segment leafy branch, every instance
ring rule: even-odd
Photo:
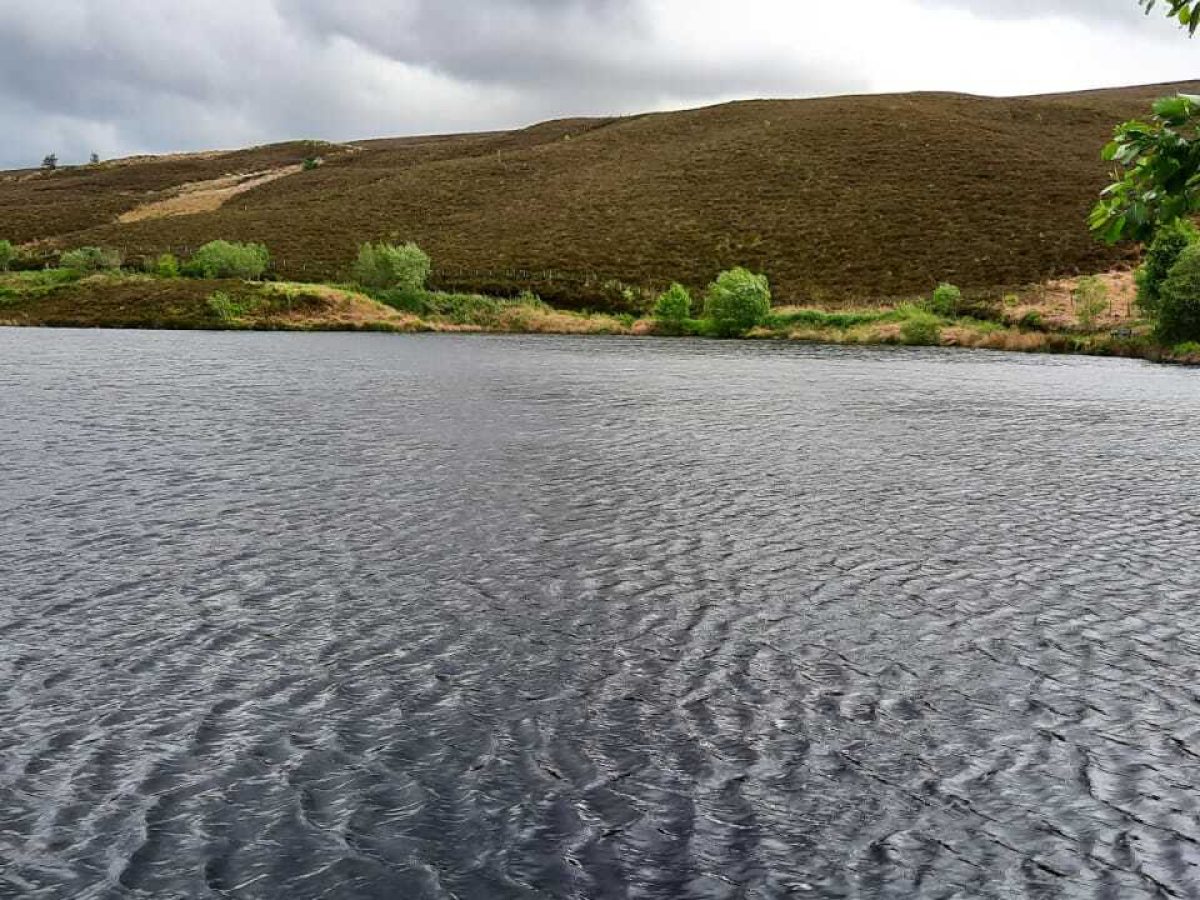
[[[1167,7],[1168,15],[1177,18],[1183,27],[1187,28],[1193,36],[1200,25],[1200,0],[1161,0],[1163,5]],[[1146,9],[1147,14],[1151,13],[1159,4],[1160,0],[1139,0],[1139,4]]]
[[[1158,100],[1153,107],[1153,114],[1148,122],[1133,120],[1118,127],[1113,141],[1106,146],[1102,155],[1105,160],[1115,163],[1114,182],[1104,190],[1089,219],[1089,225],[1098,236],[1111,243],[1124,239],[1148,241],[1159,227],[1200,210],[1200,96],[1181,94]]]

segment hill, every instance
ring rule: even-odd
[[[363,239],[415,239],[433,255],[441,287],[502,292],[528,286],[565,305],[594,303],[606,278],[655,287],[675,279],[700,287],[722,268],[741,263],[770,273],[780,301],[828,303],[922,292],[944,279],[968,288],[995,288],[1110,268],[1128,258],[1130,250],[1103,247],[1089,236],[1084,219],[1108,173],[1097,155],[1116,123],[1145,111],[1150,99],[1191,85],[1161,85],[1020,98],[986,98],[949,94],[883,95],[788,101],[747,101],[694,110],[618,118],[561,120],[511,132],[362,141],[351,145],[284,144],[241,151],[115,161],[92,167],[0,174],[0,237],[52,247],[100,244],[121,247],[131,256],[191,248],[215,238],[264,241],[272,248],[282,277],[311,280],[339,278]],[[319,153],[325,162],[305,171],[297,163]]]

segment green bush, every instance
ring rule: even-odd
[[[319,157],[307,157],[303,160],[302,167],[304,171],[312,171],[317,169],[323,164],[323,160]]]
[[[217,240],[204,245],[194,253],[181,271],[189,277],[210,278],[237,278],[251,280],[261,278],[270,265],[270,254],[265,245],[254,243],[240,243]]]
[[[1200,356],[1200,342],[1194,341],[1189,341],[1175,345],[1172,351],[1175,356]]]
[[[248,314],[256,308],[257,302],[251,298],[236,298],[224,291],[217,291],[208,296],[206,303],[207,307],[220,319],[224,322],[230,322]]]
[[[396,245],[381,242],[361,244],[352,270],[356,281],[365,288],[381,290],[399,289],[411,291],[423,291],[431,272],[431,259],[415,242]]]
[[[654,316],[659,322],[674,327],[680,327],[691,316],[692,304],[692,297],[687,288],[680,284],[674,282],[669,289],[660,295],[656,302],[653,312]]]
[[[804,326],[845,330],[856,326],[878,322],[890,314],[880,311],[848,312],[829,312],[817,309],[799,309],[770,315],[764,324],[774,328],[786,328]]]
[[[709,286],[706,298],[704,314],[712,322],[714,334],[721,337],[733,337],[740,336],[761,323],[771,312],[771,293],[767,277],[739,267],[720,274],[714,283]]]
[[[88,246],[65,252],[61,255],[59,264],[63,268],[80,272],[91,272],[120,269],[122,262],[122,258],[120,252],[114,249]]]
[[[1136,303],[1145,315],[1154,316],[1158,313],[1161,296],[1161,288],[1181,254],[1187,247],[1200,240],[1200,231],[1189,221],[1180,219],[1160,228],[1148,248],[1143,266],[1139,268],[1135,276],[1137,291]]]
[[[181,272],[177,258],[172,253],[165,253],[152,260],[151,273],[161,278],[177,278]]]
[[[1108,287],[1103,280],[1096,276],[1087,276],[1080,279],[1072,295],[1076,315],[1081,326],[1088,330],[1094,329],[1098,316],[1108,308]]]
[[[960,305],[962,301],[962,291],[957,287],[948,283],[942,283],[934,291],[926,305],[929,312],[937,316],[952,317],[958,315]]]
[[[930,346],[939,345],[941,338],[941,318],[925,310],[908,310],[900,329],[900,338],[903,344],[914,346]]]
[[[7,272],[11,264],[16,257],[17,253],[15,248],[9,240],[0,240],[0,272]]]
[[[1156,336],[1162,343],[1171,344],[1200,340],[1200,244],[1192,244],[1185,248],[1159,289],[1159,304]]]
[[[1018,327],[1023,330],[1034,331],[1044,331],[1046,326],[1041,313],[1035,310],[1030,310],[1021,317],[1018,322]]]

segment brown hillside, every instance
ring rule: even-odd
[[[265,241],[272,248],[284,277],[333,279],[344,273],[358,241],[386,237],[416,240],[433,254],[443,285],[494,288],[522,269],[554,298],[588,273],[655,287],[675,278],[699,287],[724,267],[742,263],[769,272],[781,300],[791,302],[908,294],[948,279],[968,288],[1012,285],[1111,267],[1129,253],[1096,244],[1083,221],[1107,173],[1097,154],[1116,123],[1144,111],[1152,98],[1190,85],[1154,86],[1002,100],[946,94],[872,96],[793,101],[751,101],[689,111],[600,120],[564,120],[514,132],[360,142],[358,152],[335,155],[321,168],[284,177],[232,197],[218,211],[117,224],[117,216],[182,184],[293,164],[312,151],[302,144],[33,175],[0,176],[0,235],[21,241],[52,239],[61,246],[98,243],[124,247],[130,255],[197,245],[215,238]],[[544,270],[556,270],[563,281],[544,284]]]

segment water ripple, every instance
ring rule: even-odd
[[[1195,373],[1134,363],[982,354],[593,339],[0,331],[0,898],[149,898],[1081,898],[1200,897],[1200,381]]]

